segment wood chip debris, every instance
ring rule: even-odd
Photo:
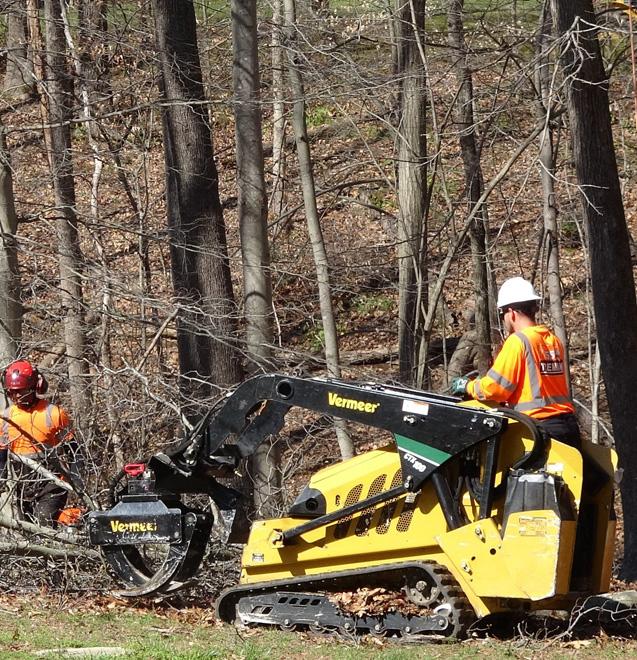
[[[370,588],[363,587],[358,590],[329,594],[328,599],[338,607],[343,613],[359,617],[368,616],[378,616],[393,612],[398,612],[404,615],[414,615],[427,616],[430,611],[415,604],[408,600],[404,593],[400,591],[390,591],[381,587]]]

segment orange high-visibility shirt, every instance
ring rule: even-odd
[[[565,413],[574,413],[574,406],[569,395],[565,371],[563,347],[559,339],[544,326],[533,326],[508,336],[492,367],[484,377],[468,382],[467,393],[472,397],[479,400],[490,400],[507,404],[514,409],[536,419],[542,419]]]
[[[1,413],[0,425],[0,448],[8,447],[13,453],[22,455],[37,454],[45,449],[54,447],[63,441],[73,438],[69,417],[64,409],[45,400],[40,400],[30,409],[23,409],[14,404],[10,405]]]

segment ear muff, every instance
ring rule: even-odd
[[[44,395],[48,390],[48,382],[44,376],[40,372],[36,370],[37,377],[35,390],[38,395]]]

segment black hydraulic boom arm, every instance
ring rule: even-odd
[[[243,459],[253,454],[262,443],[282,429],[286,415],[293,406],[391,432],[397,445],[403,483],[332,512],[316,510],[310,517],[303,512],[303,500],[293,506],[293,514],[307,519],[282,533],[283,544],[293,543],[303,534],[423,487],[430,477],[449,528],[454,530],[464,522],[443,470],[436,469],[451,458],[484,441],[486,445],[479,518],[490,517],[498,450],[502,432],[512,418],[528,427],[535,446],[512,467],[519,468],[535,467],[545,461],[546,440],[529,417],[502,408],[484,409],[459,405],[459,399],[404,387],[269,374],[256,376],[238,386],[211,409],[182,444],[171,451],[156,453],[148,461],[127,465],[113,482],[111,510],[91,512],[87,518],[91,542],[102,547],[103,556],[128,587],[122,595],[137,596],[176,590],[192,578],[203,558],[212,525],[220,517],[232,536],[240,493],[216,480],[233,475]],[[147,565],[139,545],[168,543],[169,550],[161,567],[155,571]],[[208,494],[220,513],[189,507],[179,496],[190,493]],[[128,476],[128,492],[115,492],[124,474]]]
[[[202,421],[197,432],[185,443],[169,454],[157,454],[150,460],[150,467],[157,473],[158,487],[166,476],[173,490],[186,492],[210,490],[201,482],[202,470],[210,476],[226,476],[232,474],[242,459],[253,454],[264,441],[282,428],[286,414],[292,406],[306,409],[388,431],[393,434],[399,450],[404,484],[408,490],[415,490],[446,460],[471,446],[500,434],[510,416],[529,426],[537,445],[541,439],[534,424],[505,409],[482,409],[459,406],[456,398],[404,387],[342,381],[334,379],[306,378],[275,374],[254,376],[237,387],[208,418]],[[538,446],[535,454],[543,454],[542,447]]]

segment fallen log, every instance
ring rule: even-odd
[[[97,552],[87,548],[73,548],[46,546],[38,544],[34,544],[26,540],[24,541],[16,541],[0,542],[0,554],[8,554],[20,556],[31,556],[36,555],[40,556],[60,558],[81,557],[93,560],[101,560],[101,555]]]
[[[82,546],[84,541],[75,535],[71,534],[65,529],[57,529],[46,527],[33,523],[15,518],[4,514],[0,514],[0,527],[23,533],[41,536],[56,542],[69,544],[78,546]]]

